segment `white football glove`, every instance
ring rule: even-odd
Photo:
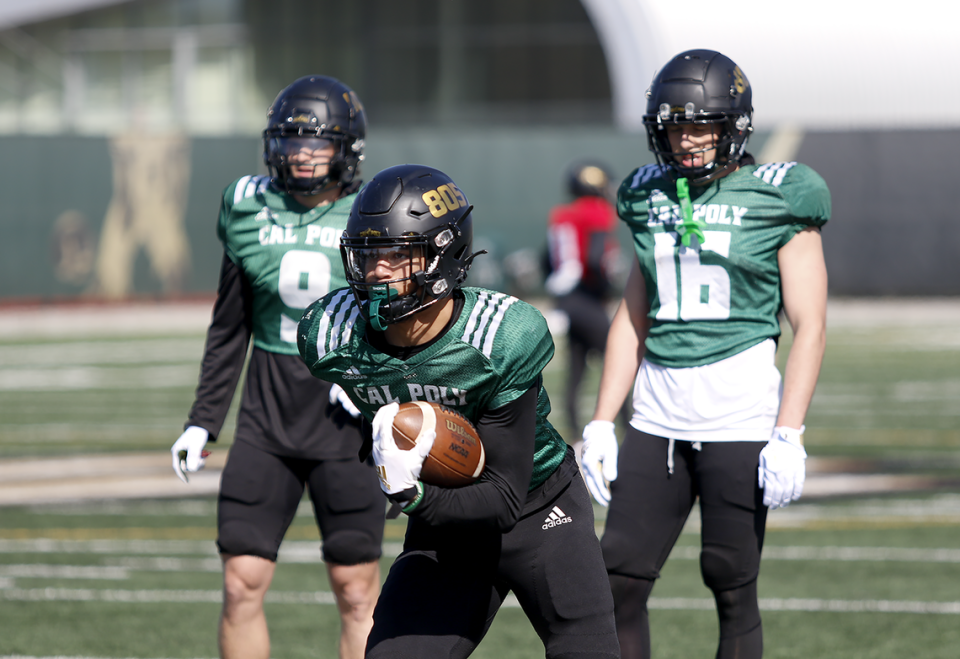
[[[382,490],[389,496],[416,486],[422,467],[423,462],[429,453],[436,437],[436,433],[426,433],[418,441],[415,447],[409,450],[404,450],[397,447],[392,428],[394,420],[399,410],[399,403],[392,403],[379,409],[372,422],[373,445],[372,452]]]
[[[609,421],[593,420],[585,426],[582,435],[583,439],[582,454],[582,468],[587,486],[595,500],[603,506],[608,506],[611,497],[608,483],[615,480],[618,476],[617,463],[619,449],[615,431],[615,424]]]
[[[177,475],[185,484],[189,481],[185,472],[197,472],[205,467],[205,457],[210,453],[203,450],[209,438],[209,432],[203,428],[196,426],[189,426],[176,441],[171,448],[173,469]]]
[[[332,384],[329,394],[329,402],[332,404],[338,404],[354,418],[359,418],[361,414],[360,410],[354,404],[342,388],[336,384]]]
[[[779,426],[774,428],[772,438],[759,454],[758,481],[763,490],[763,504],[772,509],[783,507],[800,498],[805,480],[805,460],[807,456],[800,439],[805,427],[798,429]]]

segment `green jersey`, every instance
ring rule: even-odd
[[[297,326],[304,308],[330,291],[346,285],[339,249],[340,236],[344,230],[355,195],[348,195],[333,203],[311,209],[301,206],[292,196],[272,188],[269,176],[244,176],[225,189],[218,222],[218,234],[227,255],[243,272],[253,291],[253,338],[255,346],[272,353],[297,355]]]
[[[442,336],[423,350],[402,361],[373,348],[365,339],[367,324],[350,289],[335,291],[309,307],[301,321],[299,331],[300,354],[314,376],[340,385],[369,421],[381,406],[395,402],[421,401],[434,402],[453,408],[475,423],[485,411],[499,408],[519,398],[540,380],[540,373],[554,355],[554,345],[545,320],[535,308],[511,296],[478,288],[463,288],[465,303],[458,319]],[[548,394],[540,383],[538,402],[534,461],[530,489],[540,485],[562,463],[567,445],[547,419],[550,409]]]
[[[675,184],[663,176],[659,165],[648,165],[635,170],[622,183],[618,193],[618,214],[631,230],[640,268],[646,283],[651,324],[646,342],[646,359],[666,367],[693,367],[720,361],[781,333],[777,316],[783,306],[777,252],[802,229],[826,224],[830,214],[830,195],[824,180],[811,168],[794,162],[748,165],[703,187],[690,187],[694,220],[700,221],[705,241],[699,246],[695,240],[686,248],[679,239],[677,227],[683,221]]]

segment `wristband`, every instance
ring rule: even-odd
[[[401,509],[402,513],[408,514],[416,508],[422,500],[424,495],[424,491],[422,483],[418,480],[416,483],[417,494],[412,501]]]

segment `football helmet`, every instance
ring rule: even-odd
[[[449,296],[464,282],[473,259],[484,251],[471,253],[473,232],[472,209],[466,197],[449,176],[436,169],[424,165],[405,164],[388,168],[378,173],[360,191],[355,200],[340,244],[346,279],[356,298],[365,318],[379,331],[424,309]],[[367,282],[367,274],[388,254],[397,270],[408,274],[385,282]],[[413,286],[403,285],[408,280]]]
[[[350,87],[332,77],[314,75],[299,78],[280,92],[267,112],[267,126],[263,132],[263,158],[277,187],[289,193],[309,196],[319,194],[338,186],[345,188],[353,182],[363,155],[366,121],[364,108],[356,94]],[[329,144],[333,146],[333,153],[326,172],[319,176],[298,178],[292,175],[290,168],[294,158],[304,149],[312,150],[322,148]]]
[[[752,129],[752,89],[741,69],[728,57],[716,51],[699,49],[687,51],[677,55],[657,73],[646,93],[647,104],[643,122],[647,131],[649,148],[655,155],[662,169],[672,178],[687,178],[691,184],[703,184],[736,167],[745,152],[747,140]],[[719,134],[715,143],[716,156],[712,162],[700,167],[683,167],[675,160],[675,156],[683,155],[672,151],[666,130],[666,126],[685,123],[704,124],[719,124]]]
[[[593,196],[607,198],[612,197],[612,175],[606,166],[598,162],[590,160],[574,162],[568,169],[566,175],[568,192],[574,197]]]

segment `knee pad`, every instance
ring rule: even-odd
[[[723,545],[705,545],[701,551],[700,560],[701,573],[705,584],[715,593],[733,589],[755,581],[759,573],[759,552],[751,552],[757,555],[750,555],[746,549]]]
[[[379,559],[382,553],[380,544],[370,535],[360,531],[347,529],[334,532],[323,538],[321,550],[323,561],[340,565],[355,565],[374,561]]]
[[[278,548],[275,544],[263,536],[259,529],[255,525],[240,521],[231,521],[221,524],[218,531],[217,546],[221,553],[236,555],[248,555],[257,556],[275,562],[277,558]]]
[[[629,534],[619,532],[608,527],[601,539],[601,546],[604,563],[608,573],[613,574],[619,574],[639,579],[654,580],[660,576],[655,563],[656,557],[639,556],[637,550],[635,539]]]

